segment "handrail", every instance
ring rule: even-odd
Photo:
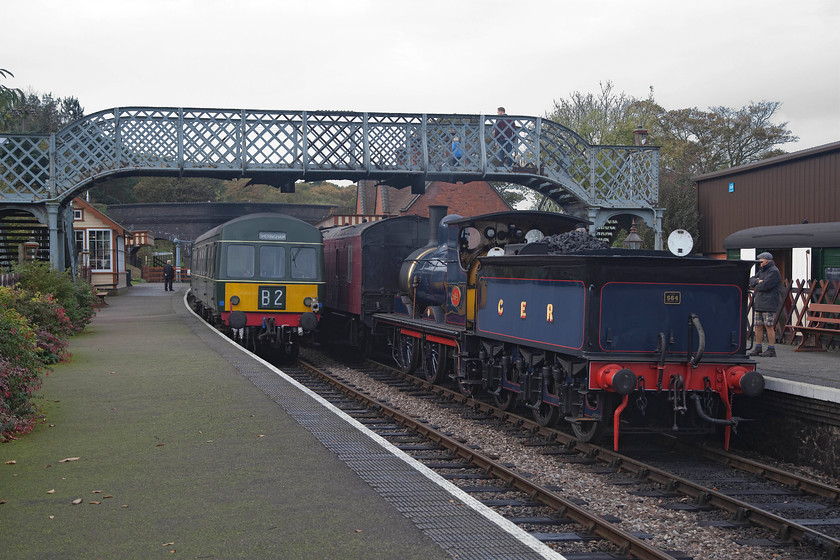
[[[276,111],[157,107],[122,107],[98,112],[72,123],[53,135],[0,135],[0,203],[38,203],[63,201],[96,180],[112,176],[152,174],[174,176],[246,177],[287,188],[297,180],[376,179],[398,187],[417,185],[429,180],[458,181],[485,180],[510,182],[530,187],[559,202],[572,198],[587,206],[652,208],[658,201],[659,151],[655,146],[591,146],[570,129],[539,117],[454,114],[367,113],[330,111]],[[500,147],[492,132],[503,117],[515,126],[510,164],[496,158]],[[464,155],[453,163],[450,151],[452,137],[458,135]]]

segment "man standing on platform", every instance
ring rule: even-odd
[[[756,256],[761,264],[754,277],[750,278],[750,287],[755,290],[754,300],[755,322],[754,329],[756,337],[756,344],[749,356],[775,357],[775,333],[776,311],[778,310],[782,284],[780,273],[773,260],[772,253],[764,252]],[[766,331],[768,346],[766,351],[762,351],[762,342]]]
[[[171,265],[171,260],[167,260],[167,261],[163,268],[163,274],[165,287],[165,291],[173,291],[173,282],[175,275],[175,270],[172,264]]]

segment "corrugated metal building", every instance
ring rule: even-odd
[[[701,246],[705,254],[720,258],[740,258],[735,249],[727,252],[723,241],[730,235],[745,229],[763,226],[777,226],[808,223],[840,222],[840,142],[836,142],[693,178],[697,185]],[[779,251],[776,260],[784,277],[791,278],[791,256],[788,251]],[[773,247],[758,247],[755,249],[772,251]]]

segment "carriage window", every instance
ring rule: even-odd
[[[352,249],[353,249],[352,245],[347,245],[347,264],[346,268],[347,272],[347,282],[349,285],[352,281]]]
[[[227,259],[226,266],[228,276],[232,278],[252,278],[254,275],[254,268],[255,254],[254,247],[249,245],[230,245],[227,249]]]
[[[263,278],[278,279],[285,277],[285,248],[280,246],[261,246],[259,255],[260,265],[260,276]]]
[[[291,277],[297,279],[317,279],[317,267],[316,252],[314,248],[304,247],[295,247],[290,249],[291,265]]]

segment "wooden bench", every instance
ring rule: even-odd
[[[826,351],[820,342],[821,335],[829,335],[828,343],[836,336],[840,337],[840,304],[827,304],[811,303],[806,310],[806,326],[793,326],[795,331],[802,335],[802,341],[794,351]]]
[[[108,305],[104,298],[112,291],[116,289],[116,284],[105,284],[101,285],[94,285],[95,294],[99,299],[97,307],[102,307]]]

